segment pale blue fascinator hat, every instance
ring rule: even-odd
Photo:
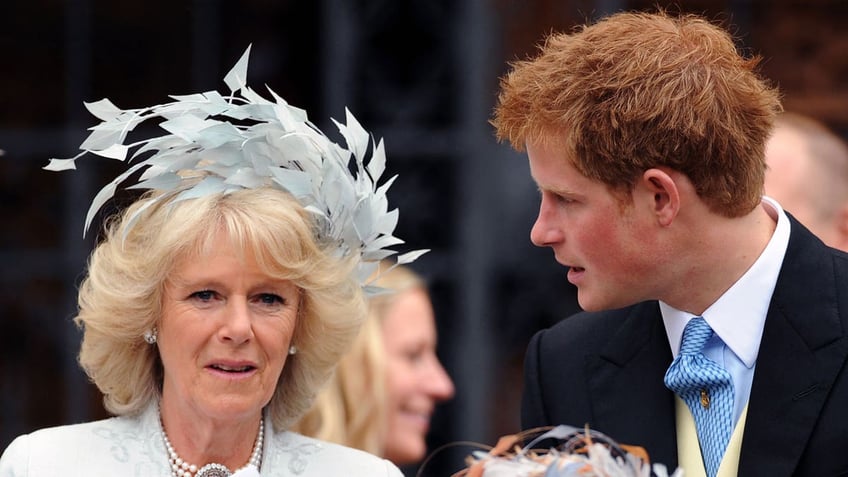
[[[367,132],[346,108],[345,124],[333,120],[345,141],[346,147],[332,141],[308,119],[305,111],[291,105],[269,88],[273,101],[266,99],[246,85],[250,46],[223,80],[231,92],[226,97],[215,91],[170,97],[172,102],[136,109],[119,109],[108,98],[84,105],[100,121],[80,146],[81,153],[70,159],[52,159],[44,169],[54,171],[76,169],[76,160],[88,153],[126,162],[128,169],[102,188],[93,200],[85,218],[84,235],[98,211],[115,193],[118,187],[138,171],[144,170],[128,189],[148,189],[176,193],[171,202],[256,187],[276,187],[289,193],[316,218],[318,241],[335,245],[340,256],[359,254],[357,277],[370,295],[381,290],[366,284],[374,278],[380,261],[395,254],[389,247],[404,243],[393,235],[398,219],[398,209],[388,210],[387,191],[397,176],[379,184],[386,162],[384,145]],[[155,118],[167,134],[126,144],[128,134],[143,122]],[[133,225],[143,211],[169,194],[161,194],[129,218],[124,234]],[[428,250],[418,250],[396,256],[397,264],[410,263]]]

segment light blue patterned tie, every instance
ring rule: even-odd
[[[702,348],[709,338],[713,335],[713,331],[702,317],[695,317],[688,322],[683,333],[680,352],[669,368],[665,376],[665,385],[682,398],[689,408],[694,418],[706,471],[708,477],[715,477],[730,437],[733,424],[732,419],[734,399],[732,378],[729,373],[716,363],[702,354]]]

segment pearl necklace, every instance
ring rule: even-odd
[[[163,426],[162,427],[162,435],[169,458],[172,477],[227,477],[233,474],[226,466],[216,463],[209,463],[198,469],[196,465],[190,464],[179,457],[169,440]],[[248,462],[243,468],[252,465],[258,470],[261,464],[264,436],[264,417],[260,422],[258,434],[255,441],[254,447]]]

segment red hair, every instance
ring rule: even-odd
[[[512,71],[501,79],[501,90],[492,123],[500,140],[509,140],[515,149],[522,150],[527,142],[562,145],[564,154],[585,176],[606,184],[615,192],[629,192],[637,177],[648,168],[665,166],[686,174],[712,211],[731,217],[744,215],[760,204],[765,170],[764,147],[775,117],[781,108],[778,92],[755,73],[759,59],[740,56],[729,33],[699,17],[688,15],[674,17],[661,13],[619,13],[577,29],[573,34],[550,34],[535,58],[514,63]]]

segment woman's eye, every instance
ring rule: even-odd
[[[410,350],[406,352],[406,359],[411,363],[417,363],[423,360],[426,352],[425,350],[417,349],[415,350]]]
[[[201,301],[206,302],[213,300],[216,296],[216,292],[209,290],[201,290],[203,291],[198,291],[191,294],[190,297]]]
[[[284,299],[278,295],[269,293],[263,293],[258,296],[258,301],[263,304],[268,305],[276,305],[285,303]]]

